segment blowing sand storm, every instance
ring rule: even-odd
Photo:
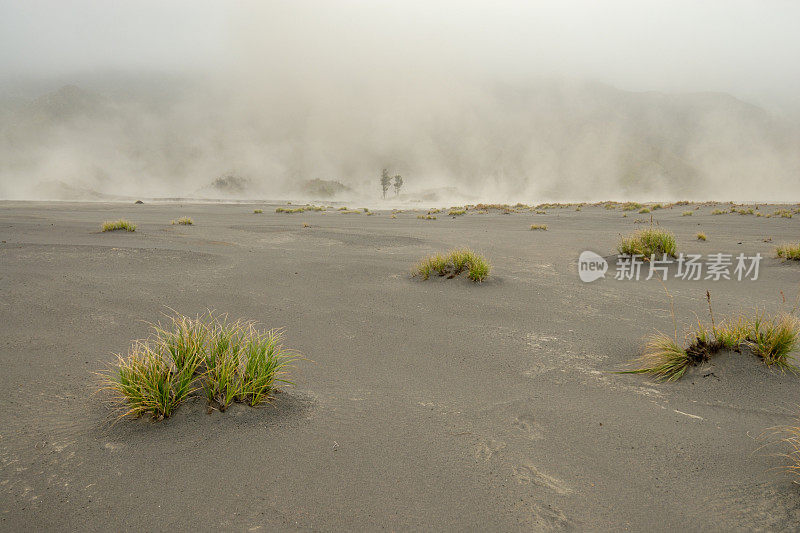
[[[797,111],[798,68],[788,63],[799,43],[788,34],[787,18],[749,4],[721,3],[692,12],[691,5],[651,6],[649,14],[634,2],[604,8],[581,2],[563,8],[502,3],[490,8],[479,3],[404,3],[403,7],[363,2],[234,4],[186,3],[96,6],[87,11],[39,2],[8,10],[0,98],[0,195],[4,199],[126,199],[134,197],[317,199],[302,184],[315,179],[334,180],[350,188],[338,198],[378,205],[380,169],[387,167],[407,178],[403,199],[439,202],[631,199],[718,199],[775,201],[800,192]],[[764,21],[758,32],[738,32],[742,17],[757,15]],[[232,186],[212,186],[220,177],[235,177]],[[100,24],[117,25],[118,34],[96,28]],[[26,29],[37,39],[33,45],[20,37]],[[691,11],[696,26],[688,33],[686,17]],[[720,58],[717,46],[734,47]],[[47,9],[48,24],[35,16]],[[780,74],[782,84],[770,84]]]

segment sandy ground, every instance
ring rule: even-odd
[[[414,213],[363,215],[330,213],[276,214],[273,206],[255,205],[4,203],[0,205],[0,528],[5,531],[66,530],[548,530],[793,530],[800,524],[800,488],[782,468],[784,448],[759,437],[771,427],[789,423],[800,413],[800,378],[768,370],[748,354],[727,353],[675,384],[656,384],[644,376],[614,374],[636,357],[644,337],[656,329],[672,332],[668,301],[660,282],[579,281],[576,257],[585,249],[611,256],[620,233],[632,232],[640,215],[596,208],[550,210],[549,214],[477,215],[422,221]],[[202,401],[186,404],[168,421],[131,420],[113,423],[93,376],[170,308],[189,315],[211,308],[287,330],[287,342],[309,357],[293,373],[298,384],[280,394],[272,406],[207,413]],[[711,214],[708,206],[685,218],[678,207],[655,212],[657,222],[675,232],[682,252],[765,253],[758,282],[668,282],[681,324],[707,317],[705,290],[710,288],[717,317],[760,304],[773,311],[798,292],[800,265],[773,258],[774,243],[798,240],[800,219]],[[486,254],[495,267],[490,281],[476,285],[465,279],[418,281],[408,275],[414,262],[428,253],[466,244]],[[100,221],[125,217],[140,225],[135,233],[99,233]],[[192,216],[195,226],[170,226],[169,220]],[[531,223],[549,224],[547,232],[529,231]],[[694,240],[700,229],[708,234],[707,243]]]

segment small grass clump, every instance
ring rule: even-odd
[[[782,371],[800,372],[800,368],[796,366],[792,355],[800,346],[800,320],[792,313],[767,314],[757,311],[755,317],[751,319],[741,315],[716,325],[711,311],[711,325],[698,323],[686,336],[688,343],[684,348],[677,341],[677,327],[674,339],[659,331],[648,340],[642,356],[638,357],[639,368],[622,373],[647,374],[658,380],[674,381],[682,377],[688,368],[705,362],[722,350],[741,352],[746,347],[766,365],[778,368]],[[707,294],[710,312],[710,293]]]
[[[118,356],[116,367],[103,374],[103,388],[109,390],[121,412],[120,417],[149,415],[158,420],[171,416],[175,409],[197,391],[202,390],[209,406],[223,411],[234,401],[254,406],[269,400],[277,383],[292,383],[282,378],[288,366],[300,356],[281,345],[282,332],[278,330],[260,331],[253,322],[229,322],[226,317],[216,317],[210,312],[195,318],[176,315],[166,327],[154,326],[154,334],[145,341],[135,341],[127,356]]]
[[[454,216],[452,217],[464,215],[467,211],[463,209],[452,209],[448,212],[448,216]]]
[[[647,207],[643,207],[637,211],[640,214],[646,214],[651,212],[651,209]]]
[[[546,231],[548,228],[549,227],[545,224],[533,224],[530,226],[530,230],[541,230]]]
[[[784,209],[779,209],[781,210],[776,210],[772,215],[773,217],[792,218],[794,213],[790,210]]]
[[[435,220],[438,218],[434,215],[426,214],[428,215],[417,215],[416,219],[429,220]]]
[[[491,267],[485,258],[469,249],[455,249],[445,254],[435,254],[424,259],[416,265],[412,274],[426,280],[434,273],[451,278],[455,277],[467,270],[469,279],[478,282],[484,281],[488,277]]]
[[[276,208],[276,213],[282,213],[291,214],[304,212],[305,209],[301,207],[295,208],[290,208],[278,207],[280,208]]]
[[[648,258],[654,255],[660,255],[665,254],[672,257],[676,257],[677,253],[677,248],[674,233],[654,227],[643,229],[637,231],[628,237],[622,237],[618,245],[618,253],[625,255],[641,255]]]
[[[254,209],[253,213],[256,214],[262,214],[263,212],[263,210],[261,209]]]
[[[704,241],[708,240],[707,239],[707,237],[705,233],[703,232],[698,232],[696,235],[697,240]]]
[[[725,210],[715,209],[711,212],[711,215],[721,215],[726,214],[729,212]]]
[[[122,230],[129,232],[135,232],[137,225],[123,219],[120,219],[116,221],[108,221],[104,222],[101,226],[101,231],[106,232]]]
[[[172,226],[173,225],[193,225],[193,220],[189,217],[182,217],[171,221]]]
[[[781,258],[785,260],[800,260],[800,244],[785,244],[777,247],[776,252],[777,257]]]
[[[689,210],[690,211],[683,211],[681,215],[682,216],[693,216],[693,211]]]

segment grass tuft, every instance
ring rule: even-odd
[[[116,367],[103,375],[103,388],[110,391],[122,413],[120,417],[150,415],[157,420],[168,417],[197,390],[202,389],[209,405],[223,411],[234,401],[254,406],[269,400],[277,382],[290,383],[282,377],[286,369],[299,355],[283,347],[281,342],[282,332],[278,330],[260,331],[253,322],[229,322],[226,317],[216,317],[210,312],[194,319],[177,314],[166,327],[155,326],[153,337],[143,341],[135,341],[126,358],[118,355]]]
[[[545,224],[533,224],[530,226],[530,230],[542,230],[546,231],[548,228],[549,227]]]
[[[697,240],[706,241],[707,239],[707,237],[705,233],[703,232],[698,232],[696,235]]]
[[[104,222],[101,226],[101,231],[104,232],[123,230],[130,232],[135,232],[137,225],[123,219],[120,219],[116,221],[108,221]]]
[[[253,213],[255,214],[259,214],[263,213],[263,210],[261,209],[254,209]]]
[[[172,226],[173,225],[193,225],[193,220],[189,217],[182,217],[171,221]]]
[[[691,360],[686,350],[678,345],[674,339],[660,332],[649,339],[643,353],[638,360],[641,368],[634,370],[626,371],[622,373],[645,374],[654,376],[656,380],[674,381],[681,378],[691,364]]]
[[[682,377],[688,367],[698,365],[706,361],[723,349],[741,352],[742,348],[748,348],[768,366],[774,366],[783,371],[800,372],[799,368],[795,365],[792,354],[800,347],[800,320],[792,314],[782,313],[771,317],[759,312],[753,320],[742,316],[724,321],[718,325],[714,325],[713,316],[711,326],[699,323],[686,337],[691,341],[686,348],[682,347],[672,338],[659,331],[648,340],[643,355],[638,358],[639,368],[624,373],[649,374],[660,380],[673,381]]]
[[[427,280],[434,273],[452,278],[467,270],[468,278],[477,282],[482,282],[488,277],[491,267],[484,257],[468,249],[455,249],[445,254],[435,254],[420,261],[415,267],[411,275]]]
[[[800,244],[785,244],[777,247],[776,252],[777,257],[781,258],[785,260],[800,260]]]
[[[622,237],[617,247],[620,254],[629,255],[634,255],[638,254],[648,258],[652,255],[659,255],[666,254],[672,257],[676,257],[677,251],[676,241],[674,234],[668,231],[653,227],[640,230],[627,237]]]
[[[690,211],[683,211],[681,215],[682,216],[693,216],[693,211],[689,210]]]

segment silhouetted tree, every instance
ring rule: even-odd
[[[399,195],[399,192],[403,184],[403,178],[399,175],[395,175],[394,178],[394,186],[396,194],[396,196]]]
[[[385,199],[386,194],[391,184],[391,178],[387,169],[383,168],[381,176],[381,183],[383,194],[383,198]]]

